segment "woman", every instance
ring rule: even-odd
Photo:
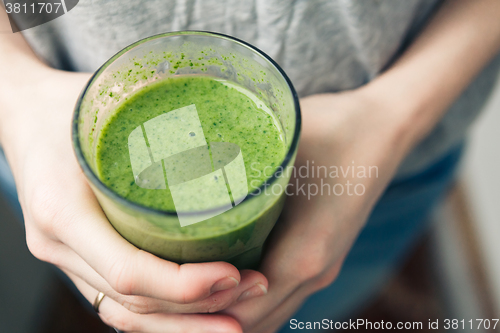
[[[62,17],[19,34],[0,34],[0,141],[12,170],[24,216],[28,246],[35,257],[61,267],[91,304],[99,292],[106,295],[97,306],[101,317],[106,323],[125,331],[156,332],[269,332],[294,330],[293,323],[344,318],[376,291],[425,227],[424,220],[452,180],[466,130],[479,111],[493,85],[499,65],[500,31],[500,4],[495,0],[440,0],[231,1],[119,1],[83,1]],[[308,199],[307,193],[298,192],[289,197],[282,221],[277,226],[259,271],[239,271],[226,262],[177,265],[138,250],[122,239],[109,225],[75,161],[68,132],[72,110],[78,94],[93,71],[115,52],[136,40],[160,32],[189,29],[214,31],[233,35],[259,47],[277,61],[289,75],[301,98],[303,129],[297,162],[298,167],[311,161],[320,166],[377,166],[377,177],[365,178],[351,175],[327,179],[331,184],[362,183],[365,190],[362,195],[317,195]],[[320,178],[297,179],[303,185],[319,184]],[[0,17],[1,31],[9,29],[4,10]]]

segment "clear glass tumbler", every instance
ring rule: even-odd
[[[298,97],[290,81],[284,72],[270,57],[251,45],[232,37],[210,32],[184,31],[156,35],[139,41],[125,48],[110,59],[96,72],[82,92],[76,104],[73,121],[73,143],[77,158],[102,208],[113,227],[126,239],[135,246],[165,259],[179,263],[217,261],[227,261],[239,268],[257,268],[263,245],[281,212],[285,197],[284,190],[289,180],[298,145],[301,118]],[[127,200],[110,189],[98,178],[96,156],[98,139],[103,127],[119,105],[140,88],[162,79],[185,75],[206,75],[235,83],[251,91],[274,112],[283,130],[286,149],[286,154],[282,162],[263,184],[241,200],[237,206],[217,212],[217,207],[202,211],[170,212],[156,210]],[[181,226],[178,218],[182,216],[203,221],[193,225]]]

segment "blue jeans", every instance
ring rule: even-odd
[[[301,308],[293,317],[299,321],[320,321],[325,318],[336,321],[345,319],[374,295],[388,279],[409,252],[417,239],[421,236],[428,226],[428,217],[453,182],[457,166],[463,151],[463,144],[460,144],[427,169],[417,174],[407,178],[393,180],[376,205],[365,227],[360,234],[346,259],[341,272],[333,284],[310,297]],[[14,209],[21,214],[13,182],[9,176],[9,171],[3,163],[0,150],[0,187],[7,193],[7,197]],[[291,329],[288,321],[283,327],[280,333],[296,331]]]

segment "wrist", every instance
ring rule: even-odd
[[[12,139],[26,130],[28,125],[32,123],[40,106],[43,104],[43,96],[48,94],[49,86],[48,82],[58,71],[40,63],[33,66],[26,65],[25,69],[17,71],[14,69],[9,70],[8,75],[4,76],[0,83],[0,145],[6,146],[10,143]]]
[[[91,74],[66,72],[47,67],[42,69],[25,81],[22,85],[12,86],[0,93],[0,142],[14,171],[23,164],[27,155],[43,150],[51,149],[55,142],[65,142],[70,143],[71,116],[79,93]]]
[[[428,95],[425,89],[418,89],[418,84],[413,85],[408,82],[403,80],[394,73],[385,73],[361,88],[360,89],[372,103],[377,104],[369,112],[376,110],[379,114],[380,121],[384,123],[385,131],[388,135],[392,137],[396,150],[401,152],[403,158],[428,134],[441,117],[441,113],[438,106]]]

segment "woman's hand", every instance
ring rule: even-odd
[[[402,131],[404,124],[397,111],[365,88],[349,92],[311,96],[301,100],[303,119],[303,131],[295,168],[296,174],[287,187],[288,196],[283,216],[274,229],[260,271],[269,279],[269,293],[265,296],[232,306],[223,312],[235,317],[242,325],[246,333],[273,333],[298,309],[308,296],[332,283],[338,274],[344,259],[375,203],[392,177],[408,146],[403,139]]]
[[[355,173],[346,172],[337,178],[319,176],[292,179],[294,193],[288,200],[283,220],[276,227],[261,269],[269,281],[269,294],[229,308],[224,312],[235,317],[244,327],[245,332],[266,333],[274,332],[296,311],[305,299],[314,292],[329,285],[335,278],[350,247],[366,220],[377,199],[385,188],[405,155],[429,132],[442,117],[448,108],[479,72],[500,50],[500,2],[493,0],[471,1],[444,1],[425,29],[400,58],[385,72],[363,87],[349,92],[311,96],[301,101],[303,113],[303,131],[296,167],[308,165],[332,167],[356,167]],[[330,189],[345,190],[341,195],[308,195],[317,188],[321,191],[323,183],[330,184]],[[360,177],[358,166],[367,169],[377,167],[379,175],[365,178]],[[362,195],[353,194],[356,184],[363,184],[365,190]],[[298,189],[304,184],[305,193]]]
[[[59,267],[70,277],[89,302],[93,302],[99,290],[106,295],[100,306],[100,317],[109,325],[125,331],[160,332],[241,332],[240,325],[231,317],[224,315],[194,314],[216,312],[234,303],[242,293],[258,284],[267,289],[267,280],[261,273],[254,271],[239,271],[233,266],[224,262],[179,265],[162,259],[134,247],[116,232],[105,217],[77,162],[72,149],[70,132],[72,112],[79,93],[89,78],[89,74],[63,72],[45,68],[29,81],[0,92],[1,107],[4,115],[0,121],[1,141],[13,171],[25,220],[27,243],[30,250],[36,257]]]

